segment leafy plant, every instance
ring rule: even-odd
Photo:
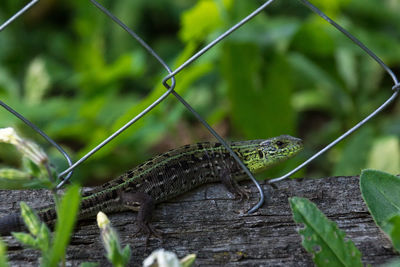
[[[381,68],[349,40],[298,2],[283,3],[275,1],[270,7],[201,57],[177,76],[177,90],[213,125],[231,139],[262,138],[283,133],[304,136],[306,147],[304,156],[310,155],[354,124],[386,99],[392,85]],[[0,97],[39,126],[77,158],[91,149],[145,108],[166,90],[159,83],[166,72],[125,33],[100,12],[83,1],[60,1],[36,5],[36,12],[28,12],[0,34]],[[106,5],[119,18],[139,33],[174,69],[201,47],[254,10],[259,2],[234,0],[214,1],[139,1],[112,1]],[[180,145],[210,137],[198,128],[197,123],[173,98],[169,98],[150,113],[87,161],[75,171],[74,180],[86,177],[109,178],[150,156],[155,151],[162,151]],[[393,107],[368,125],[328,152],[325,158],[315,162],[306,173],[315,176],[354,174],[364,167],[382,168],[395,173],[399,166],[396,138],[400,136],[397,102]],[[388,0],[327,0],[316,3],[321,9],[360,39],[392,68],[400,67],[399,21],[398,13],[400,2]],[[30,159],[24,161],[22,169],[6,168],[0,170],[0,188],[55,187],[48,179],[51,175],[41,165]],[[0,12],[1,22],[11,17],[20,6],[20,1],[3,0]],[[28,129],[10,113],[0,112],[1,127],[12,125],[20,130]],[[64,160],[55,149],[48,149],[48,157],[59,168],[66,167]],[[2,158],[9,161],[12,153],[0,151]],[[302,158],[297,158],[286,166],[290,168]],[[397,218],[386,222],[395,228]]]
[[[97,222],[99,227],[101,231],[101,237],[105,248],[107,253],[106,255],[107,259],[111,262],[113,266],[118,267],[123,267],[128,265],[131,257],[131,249],[129,245],[126,245],[122,250],[119,238],[116,230],[112,226],[108,218],[102,211],[97,214]],[[195,260],[196,256],[195,254],[191,254],[187,256],[180,260],[177,257],[174,253],[160,249],[151,253],[143,262],[143,267],[188,267],[192,266]]]
[[[80,201],[80,186],[72,185],[74,186],[69,187],[61,201],[60,208],[57,210],[58,218],[55,229],[54,238],[51,237],[50,231],[45,223],[41,222],[33,210],[23,202],[21,202],[21,215],[27,228],[30,233],[12,233],[15,238],[24,245],[31,248],[41,250],[41,259],[40,257],[41,266],[57,266],[59,262],[64,260],[66,249],[75,223]]]
[[[21,138],[12,127],[0,129],[0,142],[10,144],[17,148],[17,149],[21,154],[23,165],[23,169],[16,169],[8,167],[0,168],[0,189],[7,189],[46,188],[50,189],[55,187],[55,174],[50,167],[49,159],[42,149],[35,143],[29,140]]]
[[[400,177],[376,170],[363,170],[360,179],[360,185],[362,196],[375,222],[385,233],[389,235],[396,250],[400,251],[400,242],[399,238],[400,228],[400,198],[398,193],[400,189]]]
[[[101,237],[105,248],[107,253],[106,255],[107,259],[111,262],[113,266],[118,267],[122,267],[127,266],[131,257],[131,249],[129,245],[126,245],[122,250],[120,243],[118,235],[115,229],[112,227],[110,222],[106,215],[102,212],[97,213],[97,222],[99,227],[101,231]]]
[[[6,256],[7,248],[3,241],[1,239],[0,241],[0,266],[4,267],[8,267],[9,265],[7,259],[7,254]]]
[[[294,197],[289,200],[293,215],[294,220],[298,223],[304,224],[304,228],[297,231],[303,236],[302,246],[309,252],[313,254],[313,260],[317,266],[363,266],[361,260],[361,255],[359,251],[351,240],[345,240],[345,233],[340,230],[335,223],[327,219],[321,211],[313,203],[306,199],[297,197]]]
[[[82,263],[78,266],[83,267],[96,267],[100,265],[97,263],[89,262],[85,262],[83,263]]]
[[[319,266],[362,266],[360,253],[351,240],[345,242],[345,236],[343,232],[338,229],[336,224],[328,220],[318,209],[314,204],[307,200],[302,198],[295,197],[290,199],[290,204],[292,209],[294,220],[299,223],[303,223],[306,226],[298,231],[303,237],[302,244],[307,251],[313,254],[313,260]],[[360,177],[360,185],[362,196],[375,222],[391,239],[394,247],[398,251],[400,251],[400,198],[398,194],[400,187],[400,177],[376,170],[363,170]],[[386,266],[397,266],[398,262],[394,262]]]
[[[394,248],[398,251],[400,251],[400,214],[395,214],[387,219],[385,228],[387,229],[386,231],[388,234],[393,244]]]
[[[33,209],[32,209],[24,202],[20,202],[21,211],[21,215],[25,224],[27,228],[30,233],[26,233],[18,232],[12,233],[15,238],[24,245],[34,249],[40,250],[42,253],[42,257],[40,261],[45,264],[48,261],[47,254],[50,247],[51,239],[50,231],[45,223],[41,222],[36,214]]]
[[[52,246],[49,252],[49,265],[53,266],[57,265],[60,260],[65,258],[66,249],[68,244],[76,222],[80,204],[81,198],[80,191],[80,187],[76,185],[71,185],[67,190],[57,210],[57,221],[55,227],[55,232],[53,240]]]
[[[391,216],[400,212],[400,197],[398,193],[400,188],[400,177],[376,170],[363,170],[360,177],[360,187],[363,198],[369,210],[377,225],[381,227],[385,226],[385,221]]]
[[[301,135],[307,145],[303,156],[312,155],[317,148],[333,139],[379,105],[390,93],[391,84],[381,67],[370,59],[349,40],[298,2],[287,4],[276,2],[177,75],[177,89],[212,125],[224,129],[221,133],[230,139],[264,138],[279,134]],[[159,82],[166,74],[164,69],[121,29],[90,4],[62,0],[47,5],[37,4],[35,13],[27,13],[0,34],[0,79],[0,96],[6,102],[40,126],[42,130],[66,147],[71,155],[77,158],[91,149],[139,113],[166,90]],[[174,69],[207,43],[254,10],[259,3],[240,0],[152,2],[141,0],[106,3],[107,7],[120,19],[139,33]],[[74,180],[89,177],[104,179],[112,177],[147,158],[154,153],[210,137],[172,96],[87,161],[83,167],[75,171]],[[315,4],[359,38],[392,68],[400,66],[398,34],[400,28],[396,11],[400,5],[394,0],[360,0],[338,1],[326,0]],[[334,173],[342,175],[358,173],[362,168],[377,166],[375,156],[379,137],[400,137],[396,106],[371,123],[369,134],[359,132],[327,153],[326,157],[315,163],[318,168],[311,166],[308,174],[323,176]],[[15,0],[5,0],[0,11],[0,19],[4,21],[13,15],[20,6]],[[5,112],[0,112],[0,127],[12,125],[20,130],[27,129],[15,117]],[[55,149],[48,149],[49,156],[59,168],[67,167],[64,160]],[[348,161],[358,150],[359,144],[364,145],[357,160]],[[302,160],[301,156],[288,163],[288,169]],[[390,162],[391,158],[381,154],[382,162]],[[65,15],[65,10],[75,10],[74,16]],[[278,174],[283,170],[270,170],[270,174]],[[42,40],[47,38],[53,41],[43,44]]]

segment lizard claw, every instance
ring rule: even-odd
[[[229,173],[228,169],[224,169],[222,172],[221,176],[221,180],[222,182],[229,191],[235,195],[235,198],[240,200],[241,202],[244,198],[249,199],[251,191],[251,190],[241,187],[236,180],[232,178],[231,174]]]
[[[151,224],[145,222],[142,222],[138,223],[138,229],[134,234],[134,236],[138,236],[140,233],[144,233],[145,235],[145,247],[147,247],[149,238],[152,236],[154,236],[154,237],[162,242],[162,233],[155,229]]]
[[[248,200],[250,197],[251,190],[249,189],[238,186],[235,189],[236,200],[237,199],[239,199],[240,202],[244,200],[245,197]]]

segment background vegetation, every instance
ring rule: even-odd
[[[364,117],[391,95],[392,82],[380,67],[344,36],[297,1],[275,1],[268,9],[218,45],[177,76],[177,89],[221,135],[230,140],[268,137],[283,134],[290,134],[305,139],[306,150],[284,167],[279,167],[260,177],[264,178],[281,174],[314,153]],[[41,0],[38,4],[0,34],[0,98],[26,116],[65,148],[76,160],[136,115],[164,92],[161,81],[167,72],[127,34],[87,1],[69,1]],[[137,0],[133,1],[102,1],[115,15],[132,28],[164,58],[173,69],[202,47],[256,8],[262,1],[219,0],[181,1],[153,1]],[[113,177],[158,153],[184,144],[213,138],[171,95],[167,100],[87,161],[76,170],[74,177],[90,183]],[[356,175],[362,168],[371,167],[396,173],[400,171],[398,103],[394,103],[388,110],[315,162],[298,176],[319,177],[329,175]],[[400,2],[395,0],[320,0],[312,2],[361,40],[398,74],[400,69]],[[14,126],[24,135],[45,145],[54,165],[62,171],[66,164],[57,151],[6,111],[0,111],[0,127]],[[22,7],[27,1],[5,0],[0,5],[0,21],[4,21]],[[3,165],[19,165],[18,154],[4,144],[0,149]]]

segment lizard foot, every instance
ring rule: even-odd
[[[240,202],[244,200],[244,198],[248,200],[250,198],[251,190],[238,185],[236,186],[235,187],[235,192],[234,192],[236,200],[237,199],[239,199]]]
[[[232,176],[228,168],[226,168],[221,171],[221,181],[230,192],[235,195],[235,198],[240,200],[241,202],[244,198],[249,199],[251,191],[251,190],[241,187],[238,183]]]
[[[145,247],[147,247],[149,238],[152,236],[161,241],[162,243],[162,233],[154,228],[151,224],[144,222],[138,222],[138,229],[134,234],[134,236],[138,236],[139,234],[144,233],[145,235]]]

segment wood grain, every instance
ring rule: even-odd
[[[384,263],[396,256],[389,241],[374,223],[361,197],[357,177],[332,177],[321,179],[297,180],[285,181],[277,184],[278,188],[274,189],[267,185],[263,185],[264,191],[270,195],[269,202],[253,215],[248,215],[244,212],[257,202],[256,188],[250,183],[245,183],[253,192],[250,200],[239,202],[220,184],[212,184],[202,187],[166,203],[157,206],[153,219],[153,225],[163,233],[163,242],[156,239],[150,239],[147,249],[144,245],[144,236],[135,237],[136,228],[135,220],[136,214],[131,212],[109,215],[113,225],[118,230],[123,245],[130,244],[133,252],[131,266],[141,266],[142,260],[154,250],[161,247],[177,253],[180,258],[190,253],[197,254],[196,265],[201,266],[312,266],[312,257],[301,247],[301,239],[296,230],[300,226],[294,223],[288,201],[288,197],[299,196],[310,199],[353,240],[363,255],[363,263],[375,265]],[[67,253],[67,262],[69,266],[76,266],[85,261],[100,262],[102,266],[110,266],[104,256],[104,251],[99,236],[99,231],[94,220],[89,220],[80,223],[73,237]],[[52,199],[48,191],[0,191],[0,217],[12,211],[18,211],[18,202],[22,200],[34,207],[46,205]],[[8,247],[11,266],[37,266],[38,253],[29,249],[24,249],[11,237],[5,237]]]

